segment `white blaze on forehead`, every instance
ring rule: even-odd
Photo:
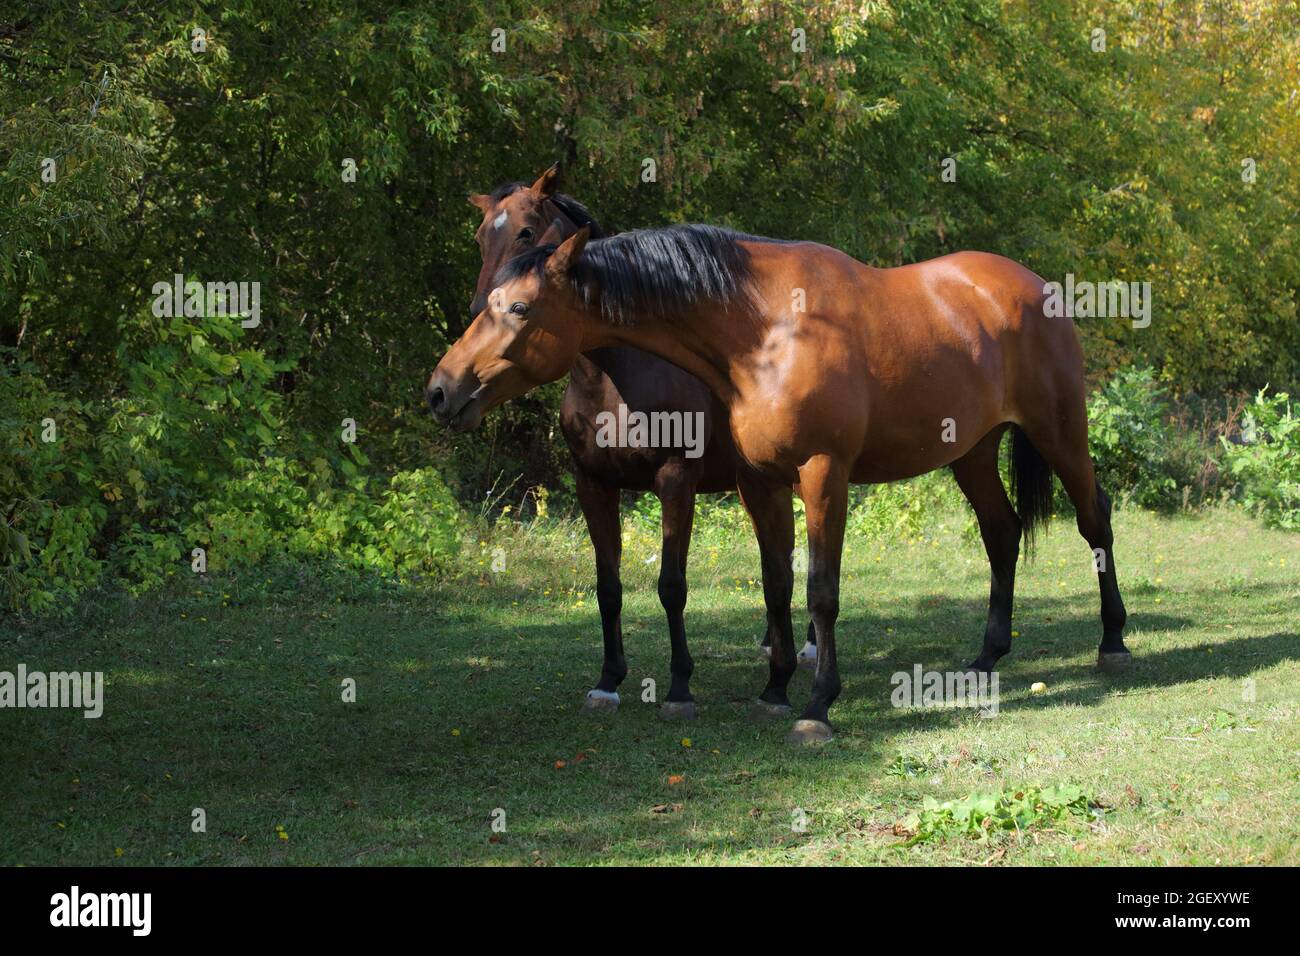
[[[489,303],[491,307],[499,311],[504,311],[505,305],[505,295],[502,287],[497,287],[489,294]]]
[[[507,219],[507,213],[503,210],[496,218],[493,222],[493,227],[498,230],[503,227]]]

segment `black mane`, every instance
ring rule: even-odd
[[[571,286],[585,306],[598,308],[607,323],[626,325],[637,311],[661,317],[709,302],[726,303],[740,298],[750,305],[752,275],[748,253],[739,241],[769,241],[709,225],[690,224],[632,231],[589,242],[578,261],[569,268]],[[532,272],[540,273],[557,246],[547,243],[504,263],[494,279],[496,286]]]

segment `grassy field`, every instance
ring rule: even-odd
[[[625,633],[630,672],[618,714],[582,714],[582,698],[600,670],[600,638],[586,542],[576,525],[560,523],[475,544],[485,563],[501,545],[508,569],[496,576],[474,569],[452,587],[400,588],[282,573],[255,579],[193,578],[143,600],[106,596],[51,624],[0,624],[0,669],[104,670],[107,684],[104,716],[92,721],[71,710],[0,710],[0,864],[839,864],[1300,864],[1300,537],[1266,530],[1232,510],[1166,518],[1127,509],[1116,514],[1117,558],[1135,664],[1125,676],[1105,677],[1093,667],[1100,630],[1091,555],[1067,519],[1059,520],[1019,577],[1015,651],[1002,662],[1000,712],[993,719],[956,709],[895,709],[889,702],[894,671],[957,669],[977,653],[985,613],[988,566],[962,515],[912,541],[849,540],[838,635],[845,690],[832,714],[838,736],[824,747],[796,749],[783,742],[790,723],[750,724],[745,712],[763,685],[765,667],[756,652],[763,619],[755,549],[749,535],[702,532],[692,558],[688,620],[700,717],[690,724],[663,723],[638,691],[647,676],[667,690],[667,640],[654,590],[654,539],[638,527],[629,532],[625,558]],[[925,802],[1069,784],[1083,789],[1095,813],[1047,820],[980,839],[943,831],[909,847],[907,821]],[[791,688],[796,711],[807,698],[810,675],[801,670]],[[344,678],[356,680],[356,703],[341,701]],[[205,811],[206,833],[192,832],[193,809]],[[505,833],[490,828],[495,809],[504,810]],[[807,623],[796,593],[796,631]]]

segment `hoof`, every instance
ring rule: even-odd
[[[758,699],[749,711],[749,720],[754,721],[761,721],[788,717],[791,712],[791,707],[787,704],[774,704]]]
[[[800,719],[795,723],[793,728],[787,737],[789,743],[799,745],[828,743],[833,737],[832,729],[828,724],[818,720]]]
[[[798,666],[810,668],[815,668],[817,661],[817,645],[810,642],[806,642],[803,648],[798,652],[797,659]]]
[[[588,691],[582,710],[586,712],[612,712],[617,711],[620,701],[618,692],[608,692],[597,689],[593,689]]]
[[[667,721],[681,721],[694,720],[698,714],[694,701],[665,701],[658,707],[658,715],[660,719]]]
[[[1111,652],[1099,651],[1097,665],[1100,670],[1106,673],[1113,674],[1122,673],[1130,667],[1132,660],[1132,655],[1128,650]]]

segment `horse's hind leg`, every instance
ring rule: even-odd
[[[1077,522],[1080,531],[1093,550],[1094,567],[1098,574],[1103,632],[1098,654],[1098,666],[1105,672],[1120,672],[1131,664],[1131,654],[1123,640],[1123,631],[1126,621],[1126,610],[1119,591],[1114,558],[1110,500],[1096,479],[1091,458],[1086,456],[1086,475],[1073,477],[1074,489],[1067,483],[1066,488],[1078,512]]]
[[[794,743],[816,743],[831,739],[832,731],[829,722],[829,709],[842,690],[836,654],[835,625],[839,611],[840,574],[848,495],[848,467],[831,456],[824,455],[811,458],[799,471],[806,513],[809,553],[807,593],[809,612],[816,630],[818,653],[810,700],[800,720],[796,722],[789,738]]]
[[[1081,397],[1057,420],[1055,428],[1025,428],[1026,435],[1056,473],[1076,509],[1078,530],[1093,550],[1093,562],[1099,581],[1103,635],[1099,648],[1098,665],[1105,672],[1123,671],[1131,662],[1131,655],[1123,640],[1126,612],[1118,587],[1111,524],[1111,502],[1096,479],[1094,465],[1088,449],[1086,410]]]
[[[667,616],[671,647],[671,685],[666,699],[659,709],[659,717],[666,719],[693,719],[696,715],[696,708],[688,686],[693,670],[693,661],[688,650],[684,621],[684,610],[687,598],[686,566],[694,516],[696,478],[678,458],[664,465],[656,476],[655,493],[661,502],[662,520],[662,550],[658,594]]]
[[[810,619],[807,630],[805,646],[797,653],[798,666],[808,668],[815,668],[817,657],[816,630],[814,622]],[[771,634],[770,630],[765,633],[761,646],[765,655],[770,656],[771,640]]]
[[[815,621],[810,620],[808,626],[805,645],[798,653],[797,658],[799,666],[809,668],[816,668],[818,650],[817,648]]]
[[[961,490],[974,509],[990,565],[991,579],[988,615],[981,654],[968,666],[973,670],[991,672],[998,659],[1010,651],[1012,643],[1011,623],[1015,573],[1022,530],[1022,525],[1006,494],[998,469],[998,451],[1004,426],[992,431],[964,456],[952,464],[951,468]]]
[[[602,624],[604,659],[601,676],[595,688],[588,692],[584,706],[585,710],[614,710],[620,705],[617,689],[627,674],[621,629],[622,588],[620,579],[621,541],[618,489],[600,482],[589,476],[579,464],[575,469],[577,495],[595,552],[597,577],[597,595]]]

